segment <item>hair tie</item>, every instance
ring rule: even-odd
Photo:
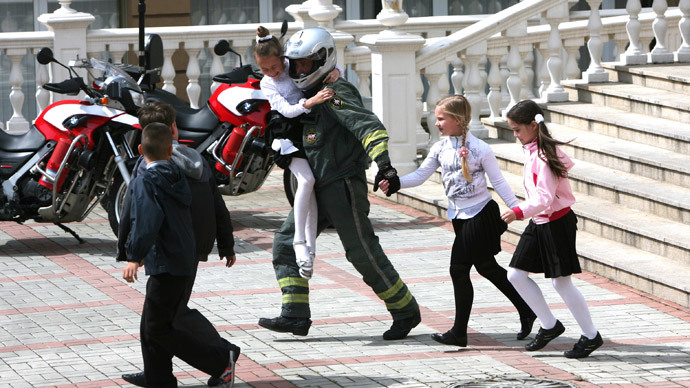
[[[263,37],[256,36],[256,42],[259,43],[270,40],[274,37],[270,34]]]
[[[544,118],[542,114],[536,114],[534,118],[534,121],[538,124],[544,122]]]

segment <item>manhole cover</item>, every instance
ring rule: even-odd
[[[547,379],[525,378],[523,379],[482,379],[450,385],[448,388],[520,388],[524,387],[543,388],[577,388],[573,384],[562,381]]]

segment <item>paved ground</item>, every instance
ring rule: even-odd
[[[604,337],[605,346],[584,361],[564,359],[562,352],[570,348],[580,335],[574,320],[547,281],[536,276],[558,318],[566,325],[566,332],[543,351],[528,353],[522,348],[527,341],[514,340],[519,326],[517,313],[507,300],[483,278],[474,275],[475,303],[470,325],[469,347],[461,349],[436,344],[429,335],[450,328],[454,311],[448,263],[453,234],[448,221],[372,196],[372,218],[384,248],[422,306],[423,323],[404,341],[386,342],[380,338],[391,322],[381,301],[368,289],[345,259],[335,232],[329,230],[319,238],[316,273],[310,287],[314,324],[307,338],[270,332],[257,326],[258,318],[278,315],[281,299],[271,264],[272,235],[290,209],[282,192],[280,176],[276,172],[259,192],[227,199],[236,229],[238,264],[229,270],[216,260],[201,265],[191,305],[204,313],[225,337],[242,347],[243,353],[238,363],[237,387],[444,387],[476,379],[546,378],[567,381],[579,387],[690,387],[690,311],[589,273],[578,275],[576,281],[589,303],[595,322]],[[137,331],[146,279],[142,276],[132,287],[121,280],[122,265],[114,263],[114,239],[100,206],[85,222],[69,225],[87,241],[81,245],[55,225],[0,223],[0,387],[106,387],[126,385],[119,375],[142,368]],[[207,376],[176,360],[176,374],[182,386],[204,386]],[[514,247],[506,245],[498,260],[505,266]]]

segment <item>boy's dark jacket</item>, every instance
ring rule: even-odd
[[[131,222],[131,229],[127,243],[127,260],[132,261],[144,261],[147,276],[166,273],[176,276],[191,276],[196,268],[194,234],[192,228],[191,213],[189,209],[192,199],[187,180],[178,166],[167,161],[160,161],[137,176],[130,184],[131,208],[130,212]]]
[[[215,183],[215,179],[209,166],[197,151],[183,145],[174,144],[171,161],[182,169],[187,178],[192,195],[191,209],[196,248],[196,259],[200,261],[206,261],[217,238],[218,252],[221,257],[229,257],[235,255],[233,230],[231,218],[223,199]],[[118,240],[117,261],[127,261],[125,245],[130,231],[130,220],[129,215],[130,199],[128,195],[124,201],[123,212],[118,233]],[[135,166],[132,177],[135,177],[144,171],[146,164],[142,156]]]

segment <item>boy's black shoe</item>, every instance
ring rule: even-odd
[[[436,333],[431,335],[431,338],[437,342],[447,345],[453,345],[461,347],[466,347],[468,342],[467,336],[457,336],[450,330],[445,333],[441,334],[442,333]]]
[[[594,339],[589,339],[583,335],[580,337],[579,341],[575,344],[573,349],[569,351],[564,352],[565,357],[570,358],[584,358],[588,356],[595,350],[603,344],[603,340],[598,331]]]
[[[307,335],[312,322],[309,318],[291,318],[280,316],[272,319],[266,318],[260,318],[258,324],[262,327],[277,332],[288,332],[296,335],[303,336]]]
[[[541,349],[547,345],[550,341],[556,338],[562,334],[565,330],[565,329],[561,322],[557,320],[556,325],[551,329],[546,329],[540,328],[534,340],[525,346],[526,351],[536,351]]]
[[[390,329],[383,333],[383,340],[396,340],[405,338],[408,335],[412,328],[416,327],[421,321],[421,315],[418,310],[412,317],[398,320],[394,320]]]
[[[535,321],[537,317],[534,313],[531,313],[524,318],[520,316],[521,326],[521,330],[517,334],[517,340],[522,340],[528,336],[531,332]]]
[[[146,387],[146,381],[144,372],[143,371],[141,372],[128,374],[124,374],[120,377],[124,380],[131,384],[141,387]]]

